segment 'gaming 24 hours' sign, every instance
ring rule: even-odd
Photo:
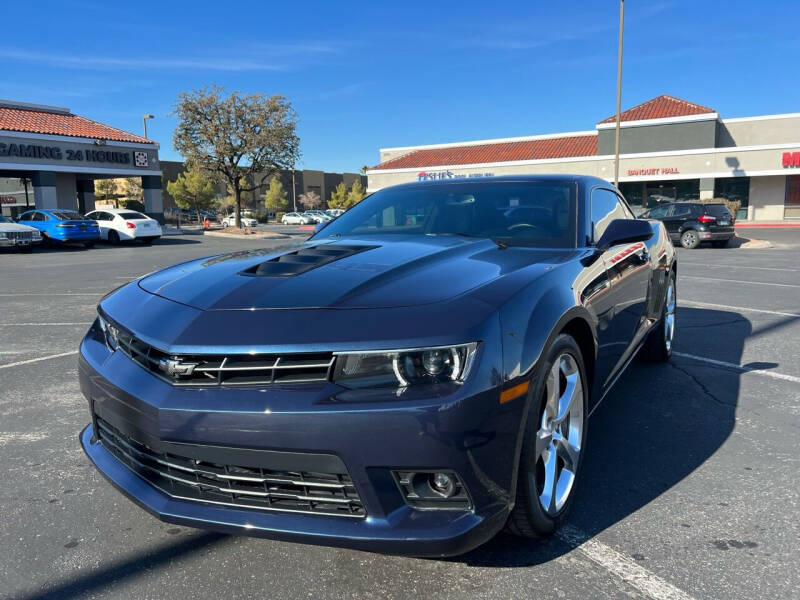
[[[156,166],[157,156],[154,152],[132,148],[127,148],[117,145],[106,147],[94,143],[66,142],[54,144],[26,143],[22,140],[8,136],[0,136],[0,163],[33,164],[66,164],[90,166],[113,166],[141,168]]]

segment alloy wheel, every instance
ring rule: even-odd
[[[555,360],[547,376],[543,409],[539,429],[536,435],[536,489],[540,504],[545,513],[551,517],[557,515],[564,506],[572,490],[580,456],[584,422],[584,397],[582,377],[577,361],[571,354],[565,352]]]
[[[674,335],[676,314],[676,299],[675,295],[674,284],[671,279],[666,293],[664,324],[664,339],[666,351],[671,352]]]

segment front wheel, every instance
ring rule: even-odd
[[[691,229],[686,229],[681,236],[680,241],[682,247],[686,249],[694,249],[698,247],[700,243],[700,239],[698,234],[695,230]]]
[[[518,473],[515,506],[508,520],[507,529],[515,535],[531,538],[539,538],[551,535],[563,521],[571,503],[584,449],[589,388],[581,352],[573,337],[562,334],[557,337],[543,355],[544,359],[535,370]]]

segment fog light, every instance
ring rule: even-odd
[[[455,490],[455,485],[453,480],[449,474],[441,472],[437,472],[432,475],[430,479],[430,484],[433,490],[445,497],[450,497]]]

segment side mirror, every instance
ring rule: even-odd
[[[606,251],[611,247],[616,245],[628,243],[643,242],[649,240],[654,234],[652,226],[650,222],[644,220],[632,219],[616,219],[610,223],[599,240],[596,243],[596,248],[600,251]]]

